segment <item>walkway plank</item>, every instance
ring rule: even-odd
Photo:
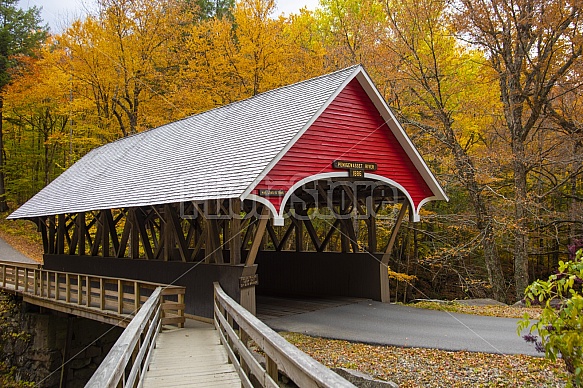
[[[184,387],[188,386],[213,387],[234,387],[242,385],[233,365],[228,363],[228,357],[225,349],[220,343],[219,336],[213,325],[199,322],[192,320],[187,320],[184,328],[165,327],[158,337],[156,347],[153,351],[149,369],[145,377],[143,387]]]

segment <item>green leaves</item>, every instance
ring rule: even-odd
[[[583,263],[582,259],[583,251],[579,250],[574,260],[566,262],[560,261],[557,274],[550,275],[548,281],[535,281],[525,291],[527,304],[538,301],[545,306],[538,322],[533,323],[530,327],[530,333],[538,332],[541,338],[541,343],[547,358],[551,360],[561,357],[565,362],[566,369],[570,374],[570,386],[579,387],[583,386],[583,298],[581,285],[583,281]],[[518,334],[530,325],[530,318],[526,314],[518,325]]]

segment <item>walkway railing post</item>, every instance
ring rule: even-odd
[[[70,276],[71,275],[67,274],[65,276],[65,289],[66,293],[65,300],[67,303],[70,303],[71,286],[70,281]]]
[[[13,268],[13,272],[14,278],[15,289],[18,290],[19,286],[19,273],[18,268],[14,266]]]
[[[118,280],[118,314],[122,314],[123,312],[123,296],[124,298],[123,291],[123,287],[122,280]]]
[[[33,272],[33,277],[34,287],[33,291],[34,295],[38,295],[39,280],[40,276],[40,272],[36,269],[34,269]]]
[[[29,273],[28,268],[24,268],[24,292],[28,292],[29,287]]]
[[[86,295],[86,306],[89,307],[91,306],[91,299],[92,291],[91,280],[90,276],[86,276],[85,278],[87,294]]]
[[[81,275],[77,275],[77,282],[78,286],[77,293],[78,291],[77,300],[78,305],[82,305],[83,303],[83,288],[82,279]]]
[[[136,312],[139,310],[140,306],[140,293],[139,284],[138,282],[134,282],[134,312]]]
[[[100,283],[100,309],[103,310],[105,309],[105,294],[104,279],[102,278],[101,277],[99,281]]]
[[[60,289],[59,283],[59,279],[58,274],[56,271],[54,274],[54,280],[55,296],[55,300],[59,300],[60,295],[59,294],[59,287]]]

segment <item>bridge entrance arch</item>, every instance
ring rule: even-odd
[[[8,217],[29,219],[36,223],[43,237],[45,269],[134,279],[186,286],[186,314],[212,318],[212,283],[218,280],[225,291],[254,313],[256,293],[336,294],[368,297],[388,301],[387,265],[399,226],[408,213],[410,221],[418,221],[420,208],[429,201],[448,198],[362,67],[356,66],[277,89],[116,141],[93,150]]]

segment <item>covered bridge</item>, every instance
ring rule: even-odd
[[[93,150],[8,217],[29,219],[37,224],[44,243],[44,268],[55,270],[186,285],[186,314],[203,317],[212,317],[212,282],[219,280],[225,291],[254,313],[256,292],[272,294],[353,296],[388,301],[387,264],[399,225],[407,212],[411,220],[418,221],[420,208],[429,201],[448,198],[361,66],[356,66],[281,88],[122,139]],[[377,231],[380,224],[393,230],[381,243]]]

